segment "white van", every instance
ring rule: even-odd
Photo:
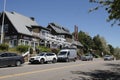
[[[67,62],[72,61],[76,61],[77,55],[77,50],[73,48],[74,49],[64,49],[60,50],[60,52],[58,54],[58,61],[66,61]]]

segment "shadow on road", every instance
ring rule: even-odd
[[[111,64],[107,63],[106,65],[105,63],[105,66],[109,66],[112,68],[109,70],[97,70],[89,72],[77,71],[71,71],[72,74],[77,74],[80,76],[77,78],[71,79],[74,80],[120,80],[120,64]]]

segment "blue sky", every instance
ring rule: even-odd
[[[97,11],[96,11],[89,13],[88,12],[89,9],[94,7],[98,5],[96,4],[89,3],[89,0],[6,0],[7,1],[6,6],[6,11],[14,11],[23,15],[30,17],[35,17],[35,19],[39,25],[44,26],[46,27],[50,22],[54,22],[69,29],[71,33],[74,31],[74,25],[77,25],[79,29],[79,31],[81,30],[85,32],[89,33],[90,36],[96,36],[98,34],[106,39],[107,43],[108,43],[114,46],[115,47],[120,47],[120,34],[119,36],[120,31],[120,27],[116,25],[113,27],[111,27],[110,23],[106,22],[107,15],[108,15],[104,10],[103,8],[102,8]],[[4,0],[0,0],[0,12],[3,11],[3,2]]]

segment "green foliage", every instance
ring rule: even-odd
[[[114,47],[112,45],[108,44],[109,50],[110,48],[110,53],[113,54],[114,54]]]
[[[16,47],[16,50],[20,52],[21,53],[28,51],[29,46],[24,45],[20,45]]]
[[[9,45],[7,44],[0,44],[0,50],[4,51],[8,51],[9,47]]]
[[[96,50],[101,50],[99,51],[103,52],[103,49],[101,40],[99,35],[95,36],[94,36],[93,40],[95,45],[94,48]]]
[[[33,54],[33,48],[30,47],[30,54]]]
[[[89,0],[90,2],[99,4],[101,4],[96,7],[90,10],[90,12],[96,10],[97,10],[101,7],[104,7],[105,9],[108,13],[109,14],[108,17],[107,21],[110,22],[108,21],[113,21],[112,25],[111,23],[112,26],[116,23],[118,22],[118,25],[120,25],[120,0]]]
[[[59,54],[57,53],[61,50],[57,49],[51,49],[51,53],[52,52],[56,54]]]
[[[87,53],[89,50],[90,49],[94,46],[94,44],[91,36],[90,36],[86,33],[82,31],[80,31],[78,35],[78,40],[83,44],[84,48],[84,53]]]
[[[94,36],[93,38],[86,33],[82,31],[80,31],[78,35],[80,35],[78,37],[79,41],[83,44],[84,48],[83,49],[84,53],[88,53],[91,49],[96,52],[94,53],[99,56],[103,56],[100,54],[103,52],[105,54],[114,54],[114,47],[113,49],[112,45],[108,44],[110,45],[108,45],[104,37],[102,37],[99,35]]]
[[[9,50],[7,51],[11,52],[20,53],[15,49],[17,48],[12,47],[14,48],[9,48]]]
[[[39,46],[36,48],[38,48],[40,52],[51,52],[51,49],[43,46]]]
[[[114,50],[114,56],[117,58],[115,59],[120,59],[120,48],[118,47],[117,46]]]

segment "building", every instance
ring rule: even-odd
[[[65,27],[58,26],[57,24],[53,23],[48,24],[48,26],[47,27],[43,27],[37,24],[37,23],[33,17],[27,17],[18,13],[14,12],[10,12],[6,11],[3,13],[5,14],[4,29],[4,43],[7,43],[11,46],[9,47],[14,47],[20,45],[29,45],[33,47],[34,49],[37,46],[44,46],[52,48],[62,48],[67,46],[67,47],[71,46],[71,42],[73,41],[72,34],[68,31],[70,30],[63,28]],[[0,28],[1,29],[2,23],[3,12],[0,17]],[[1,30],[0,29],[0,31],[1,34]]]
[[[40,26],[35,22],[34,18],[31,17],[31,18],[24,16],[15,12],[9,12],[5,11],[4,14],[5,14],[4,29],[4,40],[3,40],[4,42],[9,44],[11,46],[9,47],[14,47],[18,45],[24,44],[25,45],[29,45],[33,47],[37,45],[39,45],[39,37],[33,36],[34,35],[33,32],[33,26]],[[2,25],[2,21],[3,13],[0,18],[0,28]],[[1,29],[0,31],[1,33]]]

